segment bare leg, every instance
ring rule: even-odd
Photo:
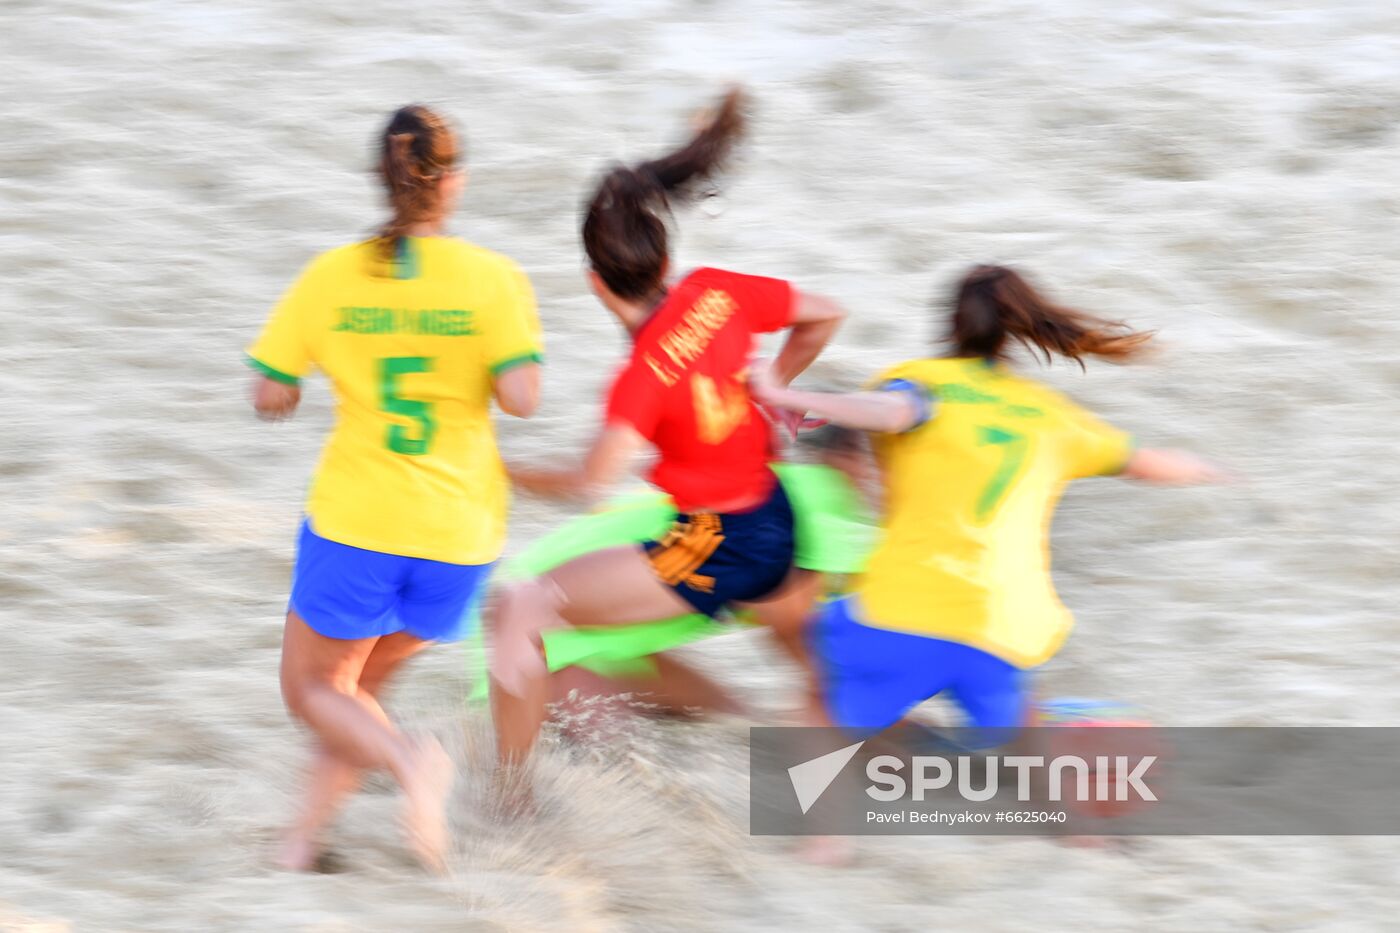
[[[338,640],[319,635],[294,613],[289,613],[284,634],[282,675],[283,693],[289,710],[317,734],[325,761],[317,762],[304,818],[297,823],[310,831],[301,852],[286,852],[293,864],[315,858],[311,841],[356,779],[348,769],[384,768],[392,773],[407,796],[407,824],[411,844],[428,867],[439,867],[447,838],[443,818],[445,783],[450,783],[450,763],[435,743],[412,742],[394,730],[372,693],[360,689],[360,680],[379,644],[385,645],[373,673],[379,684],[406,658],[422,647],[422,641],[402,634],[381,639]]]
[[[333,754],[323,745],[318,745],[312,764],[302,811],[286,835],[278,863],[288,870],[311,871],[320,855],[320,838],[324,829],[339,811],[346,798],[357,790],[361,783],[362,771]],[[401,632],[378,639],[363,667],[358,680],[357,695],[368,709],[391,731],[396,731],[379,701],[390,678],[404,662],[429,643]]]
[[[494,639],[490,684],[491,705],[500,767],[511,773],[523,763],[534,743],[547,715],[548,695],[548,674],[539,632],[563,624],[558,615],[558,600],[552,583],[536,580],[510,587],[500,594],[490,619]],[[497,676],[497,670],[506,665],[505,655],[511,647],[506,641],[512,637],[512,627],[517,641],[515,652],[535,653],[539,663],[507,688]],[[517,776],[507,773],[501,779],[512,784]],[[533,631],[528,627],[539,620],[545,620]],[[515,662],[533,664],[532,658]]]
[[[318,744],[311,766],[301,810],[293,824],[286,832],[278,857],[280,867],[293,871],[312,871],[320,854],[320,834],[339,810],[343,801],[359,787],[361,771],[333,756],[325,747]]]
[[[517,768],[527,759],[544,720],[548,698],[548,674],[542,651],[542,632],[567,625],[625,625],[672,617],[693,611],[685,601],[656,577],[642,551],[634,546],[597,551],[568,562],[536,580],[512,587],[498,603],[494,624],[495,639],[492,678],[493,713],[496,723],[499,762],[508,769]]]
[[[550,703],[564,702],[576,695],[583,698],[603,698],[626,694],[655,707],[663,714],[685,716],[697,711],[737,714],[745,711],[743,705],[719,684],[668,653],[651,656],[656,670],[653,676],[640,676],[608,678],[579,667],[572,667],[550,674]]]
[[[825,582],[823,574],[795,568],[778,592],[765,601],[746,604],[746,608],[753,612],[758,622],[768,628],[784,651],[801,666],[804,677],[804,694],[800,724],[811,726],[829,725],[822,706],[820,691],[820,681],[806,644],[806,633]]]
[[[621,682],[625,690],[647,698],[656,703],[665,711],[675,715],[688,715],[693,709],[719,713],[738,714],[744,711],[743,705],[720,685],[689,665],[664,652],[653,657],[657,675],[654,680],[625,680]]]
[[[803,706],[798,725],[809,727],[828,727],[832,725],[824,707],[817,667],[819,662],[807,648],[807,631],[813,620],[813,611],[824,584],[822,574],[796,569],[775,599],[750,605],[761,623],[770,628],[775,638],[788,654],[802,666],[805,682]],[[804,837],[797,845],[797,856],[806,863],[828,867],[845,867],[854,860],[854,847],[848,839],[835,836],[816,835]]]
[[[805,629],[817,600],[821,595],[824,579],[821,573],[794,568],[780,588],[768,597],[760,601],[742,604],[747,609],[754,613],[759,623],[770,629],[783,650],[806,669],[811,667],[804,639]]]
[[[593,698],[630,694],[657,706],[665,713],[682,716],[695,709],[723,713],[742,713],[746,709],[725,688],[669,653],[652,656],[656,668],[654,676],[608,678],[580,668],[570,668],[550,674],[550,700],[553,704],[565,701],[572,695]],[[815,682],[804,640],[805,627],[814,604],[823,589],[823,575],[795,568],[779,590],[763,602],[744,604],[760,624],[770,628],[782,649],[801,665],[807,677],[805,700],[809,707],[817,703]]]

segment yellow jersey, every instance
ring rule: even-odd
[[[386,263],[373,240],[334,249],[314,259],[275,308],[260,337],[248,350],[249,363],[269,378],[295,384],[316,366],[331,380],[336,400],[335,426],[324,448],[308,497],[307,512],[315,533],[332,541],[381,552],[461,564],[482,564],[495,560],[503,549],[509,489],[489,419],[494,377],[518,364],[541,361],[542,343],[532,290],[524,273],[508,258],[454,238],[402,238],[393,260]]]
[[[902,434],[876,436],[875,447],[886,482],[886,522],[883,535],[856,590],[868,625],[941,638],[979,648],[1022,668],[1040,665],[1057,651],[1072,625],[1072,618],[1055,593],[1050,572],[1049,531],[1053,512],[1065,485],[1074,478],[1120,473],[1133,452],[1130,436],[1105,424],[1055,391],[982,359],[909,360],[880,375],[879,386],[902,379],[927,395],[936,407],[928,421]]]

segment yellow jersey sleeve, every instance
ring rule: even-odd
[[[501,302],[496,311],[485,323],[482,336],[484,341],[486,362],[493,378],[520,364],[527,363],[539,363],[543,361],[543,341],[533,289],[526,274],[515,263],[508,263]]]
[[[1077,478],[1116,475],[1125,468],[1135,449],[1134,439],[1131,435],[1104,422],[1088,411],[1071,405],[1067,412],[1067,435],[1065,450],[1069,477]]]
[[[319,290],[316,283],[318,262],[313,262],[302,273],[276,306],[258,338],[246,351],[249,364],[267,378],[294,385],[309,373],[314,357],[311,334],[311,325],[318,302]]]

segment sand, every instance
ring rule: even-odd
[[[380,221],[367,144],[384,113],[413,99],[439,105],[466,126],[474,178],[455,231],[518,258],[535,281],[551,346],[544,411],[533,423],[503,426],[503,447],[516,458],[569,456],[594,430],[598,393],[623,341],[583,288],[575,225],[586,183],[607,160],[652,152],[721,81],[748,81],[759,106],[752,140],[723,197],[683,217],[678,260],[783,276],[844,301],[853,316],[813,379],[845,385],[932,345],[941,321],[930,302],[972,260],[1019,263],[1066,299],[1161,331],[1159,358],[1138,368],[1053,369],[1046,377],[1152,444],[1181,444],[1220,459],[1242,478],[1231,488],[1158,492],[1101,480],[1075,488],[1056,523],[1057,579],[1080,627],[1042,679],[1044,692],[1115,697],[1168,724],[1394,724],[1400,509],[1389,459],[1400,436],[1400,253],[1393,245],[1400,200],[1400,8],[1392,3],[1281,4],[1259,0],[867,2],[389,3],[7,0],[0,8],[0,262],[0,392],[7,413],[0,453],[0,928],[27,930],[492,930],[1357,929],[1394,927],[1396,843],[1377,839],[1142,839],[1127,847],[1083,851],[1033,839],[870,840],[844,873],[800,866],[781,842],[747,836],[744,729],[734,726],[640,727],[620,746],[545,755],[544,818],[503,827],[481,800],[487,733],[461,701],[469,680],[460,650],[441,649],[415,666],[390,705],[409,725],[442,734],[463,767],[450,876],[431,880],[411,866],[393,830],[394,798],[382,780],[354,802],[334,835],[337,873],[301,878],[267,865],[306,751],[277,696],[279,632],[301,496],[329,417],[327,389],[314,383],[295,422],[268,427],[250,417],[240,351],[302,262]],[[705,645],[695,656],[774,716],[791,707],[793,679],[760,639],[741,635]],[[553,505],[520,501],[512,535],[523,542],[567,514]]]

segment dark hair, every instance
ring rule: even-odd
[[[386,188],[392,215],[380,230],[378,235],[385,257],[392,257],[400,240],[413,225],[435,218],[441,210],[441,192],[438,184],[444,175],[456,167],[461,156],[457,137],[443,118],[429,108],[419,105],[410,105],[395,111],[382,133],[380,141],[380,174]]]
[[[711,178],[720,169],[743,130],[742,95],[736,88],[723,97],[714,112],[686,145],[661,158],[633,166],[615,165],[603,178],[588,203],[581,231],[585,249],[593,268],[612,291],[623,299],[640,300],[652,296],[661,286],[668,250],[668,231],[661,212],[678,200],[683,201],[695,196],[696,182]]]
[[[1084,365],[1083,355],[1092,355],[1115,361],[1127,360],[1140,352],[1153,333],[1134,331],[1122,322],[1110,321],[1073,309],[1058,306],[1045,299],[1017,271],[1003,266],[975,266],[962,280],[956,292],[950,338],[957,355],[1004,360],[1011,339],[1034,351],[1043,353],[1048,364],[1055,353]]]
[[[820,452],[853,454],[866,452],[865,432],[834,424],[829,423],[799,434],[798,439],[799,444]]]

